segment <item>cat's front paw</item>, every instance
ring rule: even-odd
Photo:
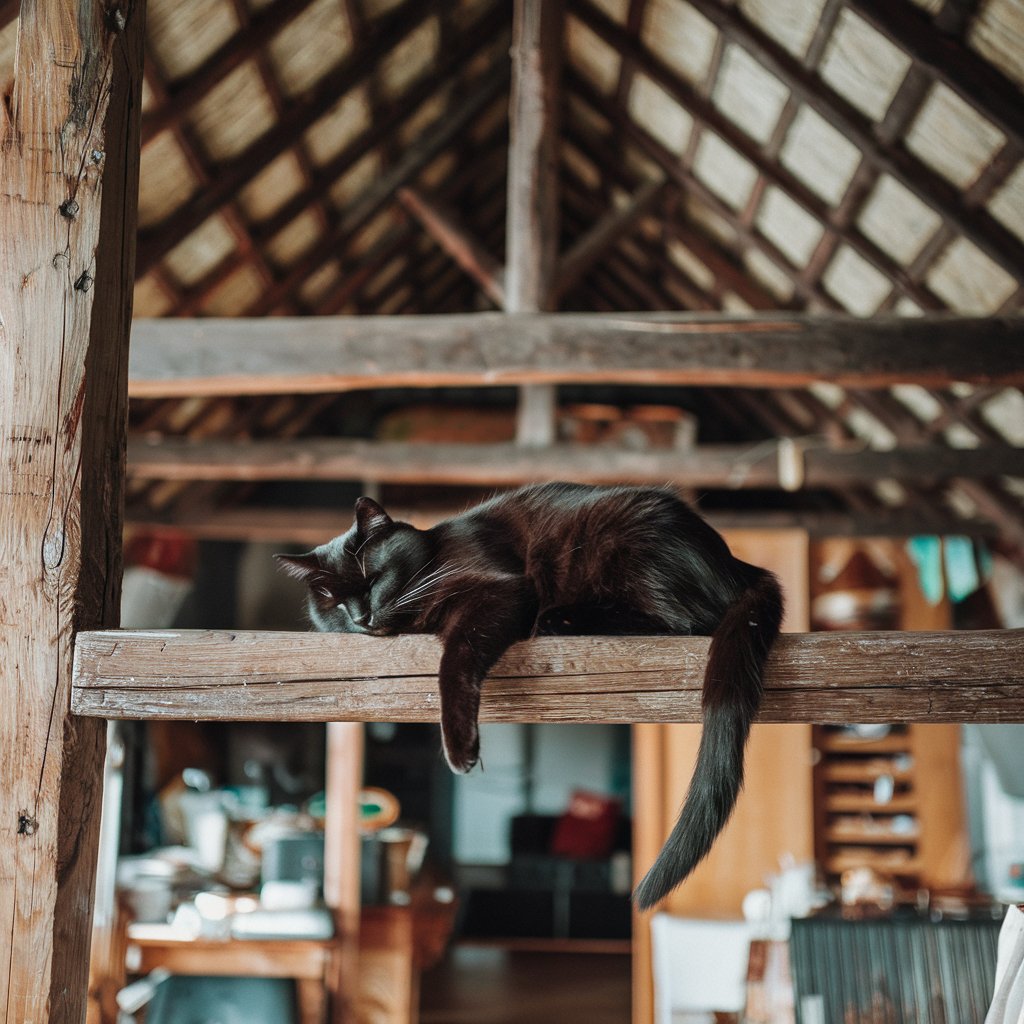
[[[453,773],[462,775],[468,773],[479,761],[479,732],[474,728],[471,734],[460,736],[449,736],[445,730],[442,734],[444,756]]]

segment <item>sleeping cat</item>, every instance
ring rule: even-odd
[[[642,910],[651,907],[681,882],[708,852],[729,817],[742,784],[744,744],[762,696],[762,667],[779,629],[783,606],[780,588],[773,574],[735,559],[718,533],[669,490],[554,483],[527,487],[498,496],[426,531],[394,520],[368,497],[357,500],[352,529],[303,556],[276,555],[286,569],[309,585],[309,615],[317,630],[373,634],[433,633],[444,645],[439,672],[443,749],[450,767],[459,774],[471,770],[479,756],[478,711],[483,680],[510,644],[541,633],[712,635],[703,689],[703,731],[693,779],[680,815],[663,849],[633,896]]]

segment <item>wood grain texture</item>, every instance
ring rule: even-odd
[[[77,638],[72,708],[77,714],[110,718],[157,718],[202,720],[435,721],[438,715],[436,676],[441,647],[434,637],[409,635],[390,638],[289,632],[109,631],[81,633]],[[769,663],[762,722],[1024,721],[1024,630],[915,633],[796,634],[782,637]],[[540,638],[515,645],[497,665],[485,687],[482,716],[487,721],[691,722],[700,720],[700,688],[709,642],[705,637],[573,638]]]
[[[531,449],[509,443],[488,444],[392,442],[308,437],[296,440],[193,440],[167,437],[155,442],[133,438],[129,443],[128,475],[136,478],[191,481],[348,480],[419,484],[438,483],[487,487],[559,480],[601,484],[641,484],[734,489],[783,487],[790,489],[860,485],[891,477],[903,481],[927,481],[957,477],[981,478],[1024,474],[1024,449],[1003,445],[957,450],[944,445],[923,445],[887,450],[831,447],[818,440],[804,447],[798,442],[768,441],[737,445],[704,445],[684,450],[645,450],[607,445],[553,445]],[[794,481],[787,477],[783,460],[797,472]]]
[[[1024,385],[1024,316],[970,318],[951,316],[858,318],[799,314],[742,317],[684,314],[518,314],[482,313],[441,316],[139,320],[133,323],[129,389],[134,398],[342,391],[386,387],[477,386],[570,382],[789,387],[821,380],[864,389],[908,382],[936,388],[954,381]]]
[[[108,10],[94,0],[39,0],[21,5],[13,96],[0,115],[0,529],[0,700],[4,709],[0,731],[0,1020],[16,1024],[84,1020],[105,729],[69,715],[72,638],[77,629],[116,625],[119,605],[121,511],[127,388],[127,346],[132,297],[144,4],[128,1]]]

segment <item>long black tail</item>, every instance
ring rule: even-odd
[[[681,883],[707,854],[731,813],[742,785],[744,748],[751,724],[759,708],[763,691],[762,668],[780,627],[783,610],[782,592],[774,575],[765,570],[744,566],[749,573],[747,590],[728,609],[713,634],[703,687],[703,728],[693,776],[679,817],[657,858],[634,892],[634,899],[640,910],[648,910]]]

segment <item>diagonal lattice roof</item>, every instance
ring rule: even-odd
[[[1024,8],[1018,0],[772,0],[566,0],[564,16],[559,161],[562,266],[556,291],[560,310],[845,311],[858,315],[951,311],[988,315],[1019,311],[1024,297]],[[419,0],[149,0],[143,126],[136,316],[446,313],[494,308],[505,241],[511,5],[498,0],[423,2]],[[710,436],[738,441],[816,433],[862,439],[874,447],[940,442],[959,448],[1024,443],[1024,398],[1017,389],[956,386],[934,391],[911,385],[869,393],[820,384],[806,390],[707,392],[678,395]],[[343,398],[265,398],[135,402],[132,416],[137,431],[203,436],[302,436],[344,419]],[[944,506],[997,523],[1004,535],[1024,548],[1023,480],[1006,476],[924,487],[891,480],[836,492],[836,507],[861,510]],[[132,501],[165,512],[180,502],[222,498],[224,487],[134,481]],[[0,2],[0,81],[13,64],[17,4]],[[452,225],[471,258],[453,258]],[[604,228],[598,259],[587,257]]]

